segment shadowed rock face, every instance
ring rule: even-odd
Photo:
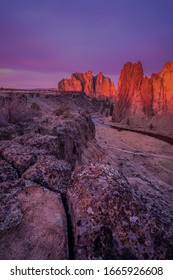
[[[150,116],[160,114],[166,111],[173,112],[173,61],[165,64],[164,69],[161,73],[156,74],[152,74],[150,78],[144,76],[141,62],[133,64],[129,62],[130,63],[125,64],[121,71],[120,76],[118,83],[118,98],[113,115],[113,121],[120,121],[129,116],[136,115],[145,116]]]
[[[74,251],[76,259],[157,259],[172,258],[173,250],[172,224],[171,223],[172,215],[169,208],[164,201],[157,197],[143,196],[136,192],[135,188],[129,184],[123,175],[119,173],[114,169],[107,165],[92,165],[82,167],[75,171],[72,177],[72,186],[68,189],[68,193],[67,197],[72,220],[74,235]]]
[[[173,61],[166,63],[164,67],[163,76],[163,85],[164,93],[166,97],[167,105],[167,110],[173,112]]]
[[[141,90],[142,107],[142,111],[143,109],[144,114],[151,116],[152,116],[153,112],[152,103],[153,105],[153,87],[152,80],[147,77],[144,77],[142,80],[141,87],[140,92]]]
[[[108,77],[106,77],[100,72],[97,76],[93,76],[92,71],[89,71],[83,74],[81,73],[76,73],[72,74],[70,79],[64,79],[60,81],[58,85],[58,89],[60,92],[73,91],[82,91],[86,93],[86,95],[91,96],[105,96],[107,97],[116,95],[116,90],[114,85]]]

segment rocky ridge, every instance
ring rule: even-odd
[[[172,61],[165,64],[163,71],[157,74],[152,74],[150,78],[144,76],[143,70],[141,62],[133,64],[129,62],[125,65],[121,71],[118,83],[118,98],[117,103],[114,110],[113,116],[113,120],[118,122],[129,117],[135,116],[139,117],[146,116],[150,117],[155,115],[159,115],[165,112],[173,112],[173,61]]]
[[[74,73],[72,74],[70,79],[64,79],[59,82],[58,85],[57,89],[61,92],[66,92],[70,91],[74,92],[78,92],[83,91],[86,95],[95,97],[102,96],[108,97],[117,95],[116,94],[116,90],[114,85],[113,82],[111,82],[110,78],[104,76],[101,72],[97,75],[93,77],[92,71],[89,71],[83,74],[81,73]]]
[[[32,115],[30,120],[23,118],[22,110],[17,110],[24,105],[21,101],[21,95],[14,95],[12,99],[7,95],[8,104],[4,105],[4,121],[0,131],[0,225],[0,259],[68,259],[69,255],[70,247],[68,239],[68,210],[65,204],[67,188],[70,186],[71,174],[75,167],[85,161],[85,157],[84,153],[85,149],[94,150],[94,156],[101,156],[101,151],[98,152],[97,145],[94,139],[95,135],[95,128],[89,115],[84,112],[77,113],[75,105],[71,103],[71,106],[75,108],[75,112],[66,107],[61,102],[62,96],[55,98],[51,96],[36,97],[28,94],[25,99],[28,107],[28,112],[33,113],[30,106],[32,103],[40,111],[38,116]],[[18,104],[19,107],[14,108],[16,113],[14,119],[10,107],[14,104]],[[13,98],[19,100],[13,104]],[[10,111],[11,119],[7,118]],[[16,114],[21,114],[17,119]],[[63,97],[64,102],[67,97]]]

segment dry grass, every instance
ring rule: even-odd
[[[64,118],[69,118],[71,114],[70,115],[70,111],[69,107],[65,106],[67,105],[63,103],[54,111],[56,112],[54,112],[56,116],[62,116]]]

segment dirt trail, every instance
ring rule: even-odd
[[[127,178],[131,182],[129,183],[135,184],[140,181],[148,190],[148,186],[153,185],[157,187],[161,185],[173,187],[173,146],[167,143],[151,137],[150,136],[142,135],[133,132],[125,131],[120,131],[104,126],[96,125],[96,137],[97,141],[101,147],[105,150],[105,154],[104,161],[119,169]]]

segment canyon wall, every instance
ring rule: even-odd
[[[126,118],[130,116],[151,116],[161,114],[164,112],[173,112],[173,61],[172,61],[165,64],[164,69],[162,72],[156,74],[152,74],[150,78],[145,76],[143,70],[141,62],[138,62],[134,64],[130,62],[124,65],[123,69],[121,71],[118,83],[118,94],[117,103],[114,110],[112,119],[119,122]]]
[[[86,95],[91,96],[107,96],[105,97],[111,96],[115,96],[116,94],[116,90],[114,85],[110,78],[106,77],[100,72],[98,75],[94,76],[93,75],[92,71],[89,71],[83,74],[81,73],[74,73],[72,74],[70,79],[64,79],[59,82],[58,85],[57,89],[61,92],[75,91],[77,92],[84,91]]]

